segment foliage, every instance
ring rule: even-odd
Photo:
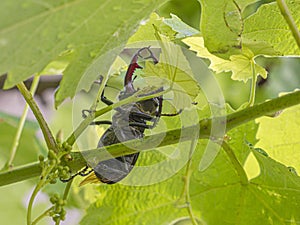
[[[19,224],[24,223],[27,210],[27,224],[44,224],[44,217],[51,217],[56,225],[65,219],[71,224],[68,215],[72,215],[70,208],[78,210],[82,215],[72,224],[246,224],[300,224],[300,178],[296,172],[300,170],[299,161],[299,90],[293,90],[298,87],[299,78],[293,77],[294,83],[286,93],[278,95],[281,89],[272,90],[270,95],[261,95],[256,90],[258,77],[271,80],[269,63],[294,56],[295,64],[299,63],[300,41],[299,29],[300,25],[300,0],[275,1],[237,0],[189,0],[181,11],[178,1],[133,0],[87,1],[68,0],[14,1],[3,0],[0,4],[0,74],[7,73],[4,88],[10,88],[16,85],[33,112],[37,122],[27,120],[23,126],[17,117],[0,112],[0,141],[1,161],[0,185],[12,184],[11,188],[3,187],[0,192],[3,196],[2,204],[11,211],[5,215],[2,209],[1,217],[6,223]],[[97,162],[106,159],[105,148],[94,149],[106,126],[92,127],[88,125],[96,118],[109,119],[111,111],[121,105],[149,98],[141,95],[145,85],[152,91],[164,85],[164,103],[163,113],[183,109],[179,116],[162,118],[154,130],[147,130],[145,139],[108,146],[107,150],[114,156],[133,153],[132,145],[137,148],[143,146],[136,166],[125,180],[113,185],[98,184],[79,186],[81,179],[77,178],[65,184],[59,181],[66,179],[87,164],[83,156],[94,155]],[[136,50],[149,44],[159,59],[159,64],[144,62],[143,69],[136,71],[135,85],[141,88],[139,92],[110,106],[105,106],[98,101],[103,89],[111,100],[119,93],[114,87],[121,88],[128,63]],[[58,109],[51,120],[46,121],[23,82],[35,73],[36,77],[61,73],[63,77],[55,94],[55,105]],[[243,81],[234,95],[242,100],[249,93],[248,101],[243,100],[235,111],[230,105],[232,101],[229,94],[232,88],[231,83]],[[21,204],[24,190],[28,190],[36,185],[25,204]],[[228,83],[214,77],[231,75],[227,89],[221,89]],[[81,109],[91,109],[92,113],[82,120]],[[200,27],[197,27],[197,13],[201,7]],[[189,21],[192,26],[184,22],[188,16],[186,12],[193,13]],[[18,129],[22,130],[21,138],[13,138]],[[18,146],[16,157],[10,150],[12,146]],[[93,83],[100,75],[102,82],[100,86]],[[172,12],[169,18],[161,17],[168,11]],[[43,200],[39,191],[44,191],[47,200]],[[44,141],[36,133],[40,127]],[[66,139],[61,134],[67,132],[72,132]],[[16,212],[25,218],[14,218]],[[23,181],[39,175],[38,179]],[[268,101],[266,97],[272,95],[273,99]]]

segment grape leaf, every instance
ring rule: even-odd
[[[261,171],[259,176],[249,181],[248,185],[242,185],[239,180],[239,176],[230,175],[228,167],[231,165],[223,163],[223,167],[215,167],[216,163],[210,168],[220,172],[216,177],[215,172],[209,171],[212,177],[202,174],[201,179],[197,180],[207,187],[198,185],[199,189],[190,195],[192,199],[200,205],[200,209],[203,214],[203,220],[208,224],[219,224],[222,220],[222,224],[237,224],[241,225],[268,224],[296,224],[300,222],[299,212],[300,206],[299,202],[300,178],[289,171],[287,167],[269,158],[254,150],[253,152],[260,166]]]
[[[288,26],[285,20],[281,14],[277,5],[275,1],[275,3],[267,4],[260,7],[256,13],[246,19],[244,25],[244,29],[243,33],[242,38],[249,39],[258,42],[265,42],[271,44],[275,51],[282,55],[299,55],[300,51]],[[300,28],[300,1],[296,0],[288,0],[286,2],[291,13],[299,30]]]
[[[145,21],[140,25],[138,29],[134,34],[128,41],[128,44],[133,44],[138,42],[142,42],[142,44],[146,41],[156,41],[155,30],[153,26],[157,27],[160,31],[161,32],[169,37],[174,37],[175,33],[172,29],[163,22],[163,18],[161,18],[158,14],[154,13],[153,12],[150,16],[149,20]]]
[[[143,71],[143,75],[150,78],[154,76],[158,77],[163,79],[158,79],[154,77],[152,83],[156,84],[160,86],[165,85],[172,88],[175,105],[179,108],[189,107],[194,98],[199,94],[200,90],[200,86],[194,78],[194,74],[189,65],[189,62],[183,52],[183,48],[181,46],[177,45],[170,41],[169,37],[162,34],[156,29],[159,29],[155,27],[155,34],[161,48],[161,54],[159,58],[159,63],[155,65],[147,62],[147,67]]]
[[[203,171],[198,171],[199,163],[208,141],[200,140],[192,157],[191,174],[189,188],[190,201],[192,212],[199,224],[237,224],[241,225],[268,224],[296,224],[300,222],[300,218],[298,214],[300,207],[300,197],[298,193],[300,189],[300,178],[294,174],[285,166],[279,163],[255,150],[251,149],[260,167],[260,175],[250,180],[246,184],[242,183],[240,175],[232,163],[233,158],[221,150],[209,168]],[[81,220],[81,224],[130,224],[167,224],[184,219],[189,222],[188,208],[184,199],[185,192],[184,179],[186,172],[185,167],[172,177],[162,182],[146,186],[137,187],[120,185],[99,185],[99,192],[102,196],[88,208],[86,216]],[[248,155],[249,151],[239,151],[250,146],[243,139],[248,139],[252,144],[256,142],[255,134],[257,130],[257,124],[253,121],[230,133],[232,140],[242,139],[237,141],[228,141],[235,154],[239,154],[239,158],[243,160]],[[143,153],[139,164],[143,165],[150,162],[154,159],[155,164],[160,157],[154,151]],[[172,170],[172,162],[160,172]],[[244,170],[241,165],[240,170]]]
[[[172,77],[168,77],[168,72],[165,71],[166,65],[162,63],[161,63],[154,65],[148,64],[146,68],[145,67],[144,76],[147,77],[156,76],[161,78],[165,78],[168,82],[169,86],[173,81],[174,87],[172,89],[174,96],[174,103],[178,108],[182,108],[191,106],[191,103],[196,96],[197,96],[200,91],[200,88],[196,81],[192,78],[191,74],[191,70],[189,71],[185,71],[182,69],[178,67],[176,70],[175,78],[176,79],[172,80]],[[175,66],[174,68],[172,67],[175,71]],[[190,96],[190,98],[187,97]],[[185,94],[187,95],[182,95]]]
[[[199,31],[191,27],[182,21],[180,18],[173,14],[171,14],[171,18],[167,18],[162,21],[173,29],[171,30],[177,31],[176,38],[181,38],[190,36],[194,35],[199,34]]]
[[[254,145],[256,144],[258,140],[256,138],[256,133],[259,127],[256,123],[252,122],[248,122],[248,123],[242,125],[228,132],[227,135],[229,137],[229,141],[227,142],[235,149],[239,149],[235,153],[236,156],[241,163],[242,164],[244,164],[247,157],[250,152],[249,147],[245,144],[249,142],[253,145]],[[233,138],[230,137],[235,137]]]
[[[257,137],[260,139],[256,146],[265,149],[270,156],[271,157],[289,166],[295,167],[297,171],[300,171],[300,156],[299,152],[300,144],[299,140],[300,134],[299,128],[300,124],[300,106],[295,106],[284,111],[277,117],[273,118],[267,117],[263,117],[257,120],[260,124]]]
[[[189,217],[184,198],[182,195],[184,188],[184,179],[181,179],[186,175],[186,171],[185,167],[178,171],[176,169],[189,155],[188,151],[190,146],[189,142],[184,143],[179,143],[186,145],[176,150],[176,145],[161,149],[141,153],[137,166],[146,167],[148,165],[155,165],[156,163],[163,162],[160,169],[156,170],[149,168],[144,175],[137,173],[136,168],[128,175],[126,185],[117,184],[115,185],[99,185],[99,191],[101,197],[87,209],[87,214],[80,223],[83,224],[101,224],[169,224],[182,218]],[[203,172],[198,172],[199,162],[208,142],[204,140],[199,142],[192,157],[192,173],[190,189],[193,207],[193,211],[198,221],[202,220],[200,213],[200,207],[202,203],[193,199],[198,197],[197,193],[202,188],[211,188],[232,183],[238,182],[238,177],[223,151],[217,156],[212,166]],[[173,173],[173,176],[168,179],[161,182],[145,186],[130,186],[130,181],[158,180],[168,172]],[[246,132],[250,125],[240,129],[240,131]],[[256,131],[250,128],[251,133]],[[237,132],[231,136],[234,137]]]
[[[242,42],[240,37],[243,31],[243,22],[242,13],[246,6],[252,3],[256,2],[256,0],[238,0],[234,1],[230,0],[200,0],[202,10],[201,17],[200,29],[203,35],[205,43],[205,47],[212,53],[222,58],[228,58],[232,55],[237,55],[241,53],[241,46]]]
[[[52,61],[67,55],[70,61],[64,73],[59,90],[56,96],[56,105],[59,105],[66,97],[73,97],[76,92],[83,88],[88,89],[92,83],[101,73],[105,74],[116,56],[139,24],[140,20],[148,16],[155,9],[165,1],[147,0],[142,2],[133,0],[127,1],[107,0],[103,1],[87,0],[89,1],[67,0],[54,1],[46,0],[38,2],[29,0],[24,1],[22,0],[15,1],[3,0],[0,4],[0,48],[1,53],[0,58],[0,74],[8,72],[8,76],[4,87],[9,88],[19,82],[24,80],[33,74],[41,71]],[[110,54],[104,55],[110,50]],[[85,79],[81,79],[84,75]]]
[[[241,225],[262,224],[295,224],[299,223],[300,219],[298,212],[300,208],[299,200],[300,178],[289,171],[287,167],[260,153],[258,151],[252,150],[260,169],[260,175],[251,180],[246,184],[242,184],[240,175],[231,173],[237,169],[232,168],[232,164],[230,158],[221,151],[212,164],[206,171],[202,172],[194,171],[193,174],[196,182],[190,184],[191,188],[191,196],[193,209],[198,207],[203,216],[202,220],[209,224],[237,224]],[[232,130],[229,143],[236,156],[242,160],[249,154],[248,146],[243,140],[247,139],[251,142],[256,143],[255,134],[258,127],[253,121],[236,130]]]
[[[268,224],[273,222],[273,224],[298,224],[300,221],[299,209],[300,211],[300,197],[299,193],[300,189],[300,177],[291,172],[287,167],[270,158],[256,151],[253,152],[260,166],[261,172],[259,176],[251,180],[251,187],[250,192],[256,200],[251,199],[251,206],[255,208],[258,206],[258,211],[256,215],[245,212],[250,220],[257,217],[255,216],[259,213],[262,219],[262,220],[257,219],[256,223]],[[252,224],[256,224],[254,220]]]
[[[230,56],[230,59],[228,60],[220,58],[210,53],[204,46],[204,41],[202,37],[188,37],[182,41],[190,47],[190,49],[197,52],[197,56],[209,59],[211,63],[209,67],[211,69],[217,73],[232,71],[232,80],[238,80],[246,82],[247,80],[252,78],[252,71],[251,64],[252,60],[254,60],[255,56],[251,50],[244,48],[244,54],[234,55]],[[254,63],[256,75],[260,74],[261,76],[265,78],[267,77],[267,73],[265,69],[259,65],[254,61]]]
[[[205,46],[209,52],[224,59],[228,59],[233,55],[244,55],[244,48],[247,47],[256,56],[260,54],[269,55],[299,55],[299,50],[287,24],[280,12],[276,3],[270,3],[260,6],[258,11],[252,15],[244,17],[244,10],[247,10],[247,6],[258,1],[245,0],[235,1],[228,0],[218,1],[199,0],[202,6],[201,31],[203,35]],[[295,20],[296,24],[299,24],[299,9],[300,6],[299,1],[288,0],[288,5]]]

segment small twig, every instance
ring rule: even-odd
[[[23,82],[20,83],[16,85],[23,96],[27,103],[31,109],[37,120],[41,129],[48,148],[53,150],[56,152],[58,152],[58,148],[57,147],[56,142],[49,127],[42,114],[40,111],[39,107],[37,105],[31,94],[26,87]]]
[[[27,209],[27,225],[32,225],[32,219],[31,221],[32,215],[32,211],[33,205],[35,198],[36,197],[38,193],[45,184],[48,175],[54,167],[55,165],[52,166],[47,168],[47,172],[46,170],[44,174],[42,174],[42,178],[40,179],[38,183],[35,187],[30,197]]]
[[[73,180],[73,178],[71,181],[67,183],[65,188],[63,196],[63,200],[66,200],[68,196],[70,190]]]
[[[10,153],[10,157],[7,164],[8,169],[12,168],[13,166],[13,161],[15,157],[17,151],[18,145],[19,147],[19,142],[23,129],[26,119],[28,112],[29,107],[28,104],[26,104],[23,111],[22,115],[20,119],[18,127],[17,132],[14,139]],[[32,82],[32,84],[30,90],[31,95],[34,95],[35,92],[39,83],[39,76],[35,76]]]

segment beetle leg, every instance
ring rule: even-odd
[[[78,172],[77,174],[81,176],[86,176],[90,174],[92,171],[93,173],[93,169],[86,165],[85,168]],[[89,169],[91,170],[88,170]]]
[[[167,114],[162,113],[158,116],[167,116],[171,117],[172,116],[176,116],[180,114],[182,114],[180,113],[184,110],[180,109],[179,111],[175,113]]]
[[[141,127],[147,129],[152,129],[156,126],[152,125],[148,125],[143,123],[135,122],[131,122],[130,121],[129,126]]]
[[[131,112],[130,115],[131,116],[134,118],[135,117],[139,117],[145,120],[148,120],[149,121],[153,119],[154,117],[149,115],[145,113],[139,112]]]
[[[94,169],[92,169],[88,171],[89,167],[90,168],[89,166],[85,166],[83,169],[72,175],[67,179],[59,179],[63,182],[68,182],[74,178],[75,177],[79,175],[82,176],[86,176],[90,174],[93,170]]]
[[[101,95],[101,101],[107,105],[112,105],[113,103],[111,100],[107,99],[104,95],[104,89]]]
[[[110,121],[104,120],[106,121],[94,121],[89,124],[92,125],[98,125],[105,124],[112,125],[112,122]],[[86,112],[90,114],[91,113],[93,112],[90,110],[85,109],[83,110],[82,111],[82,117],[85,118],[89,115],[86,115]]]
[[[112,122],[110,121],[108,121],[104,120],[106,121],[94,121],[89,124],[92,125],[102,125],[103,124],[112,125]]]
[[[135,75],[132,80],[132,83],[137,77],[137,75]]]
[[[114,104],[113,103],[113,102],[105,97],[104,94],[104,89],[101,95],[101,101],[108,105]],[[101,84],[103,81],[103,77],[104,76],[100,75],[99,80],[93,82],[95,83],[98,84]],[[107,86],[106,84],[105,87]]]

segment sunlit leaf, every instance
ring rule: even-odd
[[[288,26],[284,18],[281,14],[277,5],[275,1],[274,3],[268,4],[261,6],[257,12],[245,20],[244,29],[242,37],[248,39],[258,42],[265,42],[270,44],[274,49],[276,51],[282,55],[299,55],[300,51]],[[299,30],[300,28],[300,1],[289,0],[284,2],[286,2]]]
[[[255,55],[249,50],[244,49],[244,54],[236,55],[232,55],[229,60],[222,59],[209,52],[204,46],[204,42],[202,37],[191,37],[183,40],[184,43],[191,47],[190,49],[197,52],[197,56],[209,59],[211,62],[209,68],[217,73],[226,72],[232,71],[232,80],[240,80],[246,82],[247,80],[252,78],[252,70],[251,63],[254,59]],[[266,79],[267,74],[266,70],[255,62],[255,69],[256,75],[260,75]]]
[[[171,14],[171,18],[167,18],[163,20],[165,24],[166,24],[172,28],[173,30],[177,32],[176,37],[177,38],[181,38],[190,36],[195,35],[200,33],[199,31],[191,27],[182,21],[180,18],[173,14]]]
[[[299,165],[300,157],[299,149],[300,147],[300,143],[299,139],[300,135],[299,127],[300,123],[300,107],[298,106],[286,110],[279,115],[279,116],[274,118],[270,117],[263,117],[257,120],[260,124],[258,132],[259,143],[255,146],[265,149],[270,156],[278,161],[285,164],[285,165],[295,167],[296,171],[300,171],[300,163]]]

